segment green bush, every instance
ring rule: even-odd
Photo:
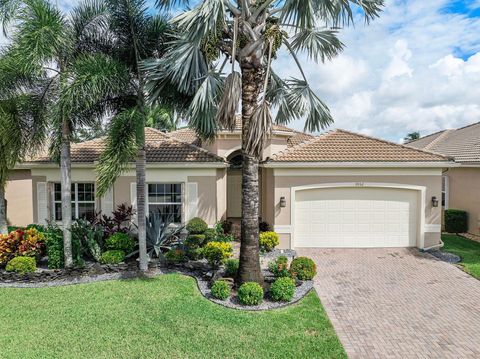
[[[125,261],[125,253],[121,250],[108,250],[101,255],[101,260],[100,258],[101,263],[106,264],[118,264]]]
[[[186,252],[180,249],[170,249],[165,255],[165,259],[170,263],[178,263],[186,261]]]
[[[197,248],[201,246],[205,241],[206,236],[203,234],[190,234],[185,240],[185,246],[189,248]]]
[[[63,234],[62,230],[56,225],[49,225],[46,230],[44,234],[45,236],[46,252],[48,259],[48,268],[53,269],[64,268]],[[76,266],[82,266],[84,262],[81,256],[82,248],[79,240],[77,236],[72,236],[72,245],[73,259]]]
[[[301,280],[311,280],[316,274],[316,266],[313,260],[309,258],[305,257],[298,257],[292,260],[290,267],[290,273],[293,278],[297,278]]]
[[[260,249],[264,251],[269,252],[273,250],[279,243],[279,237],[277,233],[275,232],[270,231],[268,232],[261,232],[259,236],[259,241]]]
[[[215,241],[216,235],[216,230],[213,228],[207,228],[207,230],[202,234],[205,236],[204,243],[207,243],[211,241]]]
[[[255,282],[246,282],[239,287],[237,294],[240,302],[244,305],[256,305],[260,304],[263,300],[264,294],[263,288],[259,284]]]
[[[186,230],[191,234],[202,234],[208,229],[208,225],[205,221],[198,217],[194,217],[188,222],[186,226]]]
[[[133,252],[135,248],[136,244],[135,240],[132,239],[127,233],[118,232],[108,237],[105,243],[105,248],[108,250],[122,250],[125,254],[129,254]]]
[[[231,289],[230,284],[223,280],[218,280],[216,281],[215,281],[211,288],[211,293],[213,297],[221,300],[225,300],[229,297],[231,293]]]
[[[31,257],[19,256],[10,260],[7,264],[5,269],[8,271],[13,271],[22,274],[34,272],[36,271],[36,263],[35,258]]]
[[[273,273],[275,277],[289,277],[290,273],[288,269],[288,258],[285,256],[279,256],[279,257],[269,262],[268,266],[269,270]]]
[[[204,249],[196,247],[198,248],[187,248],[185,252],[187,257],[192,260],[199,260],[203,258],[204,257],[203,252],[203,250]]]
[[[270,292],[270,297],[275,301],[283,301],[287,302],[292,300],[295,292],[295,282],[292,278],[286,277],[282,277],[275,280],[275,282],[271,285]]]
[[[468,232],[468,216],[466,211],[454,209],[445,210],[445,231],[449,233],[464,233]]]
[[[227,259],[232,256],[233,250],[231,243],[221,242],[208,242],[203,249],[203,256],[207,259],[208,263],[214,267],[218,267],[221,264]]]
[[[263,221],[259,223],[259,231],[262,232],[268,232],[272,231],[272,228],[270,224],[264,221]]]
[[[235,278],[237,275],[239,267],[239,260],[237,259],[227,259],[225,263],[225,275],[228,277]]]

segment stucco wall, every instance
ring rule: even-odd
[[[447,171],[445,174],[449,179],[449,208],[454,209],[460,209],[468,212],[469,233],[480,234],[480,168],[469,168],[461,167],[459,168],[453,168]]]
[[[288,227],[292,225],[291,220],[291,191],[292,187],[331,183],[370,182],[381,183],[400,184],[426,187],[425,200],[426,204],[424,216],[427,230],[433,231],[425,234],[425,247],[440,243],[441,210],[440,206],[435,208],[431,204],[431,197],[435,196],[440,199],[441,197],[441,169],[435,170],[400,170],[380,169],[344,170],[328,170],[314,169],[310,170],[304,169],[301,170],[297,169],[281,170],[275,169],[275,177],[274,181],[275,191],[273,199],[270,204],[274,210],[274,223],[277,229],[285,229],[281,236],[281,243],[282,247],[289,247],[291,243],[291,236],[288,232]],[[280,197],[285,197],[286,201],[286,208],[279,208]],[[393,175],[384,175],[390,172]]]
[[[198,176],[188,176],[188,182],[196,182],[198,186],[198,197],[197,212],[197,216],[205,220],[208,225],[212,226],[216,223],[217,219],[217,210],[216,212],[217,201],[216,188],[217,190],[216,181],[216,177]]]
[[[12,225],[23,226],[33,223],[34,219],[33,196],[33,182],[30,170],[15,170],[9,172],[5,195],[7,202],[7,222]]]

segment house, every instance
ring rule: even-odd
[[[319,136],[299,132],[284,126],[275,125],[264,150],[259,175],[261,219],[274,226],[274,230],[280,234],[282,248],[306,247],[432,247],[440,244],[441,210],[437,205],[442,193],[442,173],[453,163],[448,157],[342,130],[335,130]],[[210,226],[220,219],[241,217],[241,173],[241,125],[238,121],[235,131],[220,131],[212,143],[202,143],[191,129],[183,129],[167,134],[151,128],[146,128],[148,203],[149,211],[173,215],[176,221],[183,223],[195,216],[203,217]],[[7,187],[8,219],[12,224],[23,225],[32,222],[43,223],[48,219],[61,220],[60,197],[60,170],[48,157],[40,157],[19,165],[11,174]],[[108,214],[120,203],[136,203],[134,166],[117,180],[112,189],[101,199],[95,195],[95,165],[104,146],[103,138],[72,145],[73,217],[91,216],[97,210]]]
[[[458,165],[457,167],[446,169],[443,175],[442,194],[442,204],[445,209],[451,208],[465,210],[468,214],[469,232],[473,234],[480,235],[480,122],[465,127],[440,131],[408,143],[408,146],[415,148],[434,152],[453,157]]]

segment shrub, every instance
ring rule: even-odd
[[[125,261],[125,253],[121,250],[108,250],[101,255],[101,260],[100,258],[101,263],[106,264],[117,264]]]
[[[264,232],[260,233],[259,240],[260,249],[264,251],[269,252],[273,250],[279,243],[279,237],[277,233],[275,232],[269,231],[271,232]]]
[[[213,297],[221,300],[225,300],[229,297],[231,293],[231,289],[230,284],[223,280],[218,280],[216,281],[215,281],[211,288],[211,293]]]
[[[268,266],[269,270],[273,273],[275,277],[289,277],[290,273],[288,269],[288,258],[285,256],[279,256],[279,257],[269,262]]]
[[[215,241],[217,233],[215,229],[213,228],[209,228],[202,234],[205,236],[204,243],[210,242],[211,241]]]
[[[102,247],[104,246],[103,235],[104,232],[102,227],[99,225],[94,225],[88,221],[84,219],[78,219],[72,224],[71,228],[72,238],[72,242],[79,244],[80,248],[80,256],[85,259],[99,261],[101,257],[102,251]]]
[[[207,259],[208,263],[214,267],[217,267],[227,259],[232,256],[233,249],[231,243],[219,242],[208,242],[203,249],[203,256]]]
[[[189,234],[185,241],[185,246],[189,247],[190,248],[197,248],[201,246],[205,241],[206,237],[204,234]]]
[[[23,256],[17,256],[9,261],[6,266],[6,270],[9,271],[13,271],[21,274],[35,272],[36,270],[36,263],[35,258],[31,257]]]
[[[180,249],[170,249],[165,255],[165,259],[170,263],[178,263],[183,262],[186,260],[186,256],[185,251],[184,251]]]
[[[298,257],[292,260],[290,267],[290,272],[293,278],[297,278],[301,280],[311,280],[316,274],[316,266],[313,260],[309,258],[305,257]]]
[[[0,265],[4,265],[13,258],[18,256],[35,257],[43,255],[45,251],[45,235],[41,232],[40,232],[35,228],[23,229],[19,228],[6,235],[0,235]]]
[[[105,245],[106,250],[120,250],[127,254],[132,253],[135,248],[136,244],[135,242],[127,233],[118,232],[107,238]]]
[[[454,209],[445,210],[445,231],[449,233],[464,233],[468,232],[468,216],[466,211]]]
[[[61,230],[57,227],[49,227],[45,233],[46,241],[46,251],[48,258],[48,267],[51,269],[56,269],[63,268],[64,266],[63,238],[63,234]]]
[[[259,223],[259,231],[262,232],[269,232],[273,230],[270,224],[264,221],[263,221]]]
[[[239,260],[237,259],[227,259],[225,263],[225,275],[228,277],[235,278],[237,275],[239,267]]]
[[[231,234],[232,230],[233,223],[231,221],[227,220],[224,220],[220,222],[220,226],[222,227],[223,231],[223,233],[227,234]]]
[[[194,217],[188,222],[186,226],[186,230],[191,234],[202,234],[208,229],[208,225],[205,221],[198,217]]]
[[[291,301],[294,295],[295,291],[295,281],[291,278],[287,277],[283,277],[275,280],[275,282],[271,285],[270,290],[270,297],[275,301],[287,301],[285,302]]]
[[[238,292],[238,297],[240,302],[244,305],[257,305],[261,303],[263,299],[264,295],[263,289],[258,283],[254,282],[246,282],[239,287]]]
[[[194,260],[199,260],[203,258],[203,250],[204,249],[196,247],[198,248],[187,248],[186,251],[186,255],[189,259]]]

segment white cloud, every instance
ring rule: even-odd
[[[409,66],[408,62],[412,56],[412,53],[408,47],[408,43],[405,39],[401,39],[396,41],[394,47],[390,51],[391,61],[386,69],[383,74],[384,79],[387,81],[392,79],[396,77],[405,76],[412,77],[413,69]]]

